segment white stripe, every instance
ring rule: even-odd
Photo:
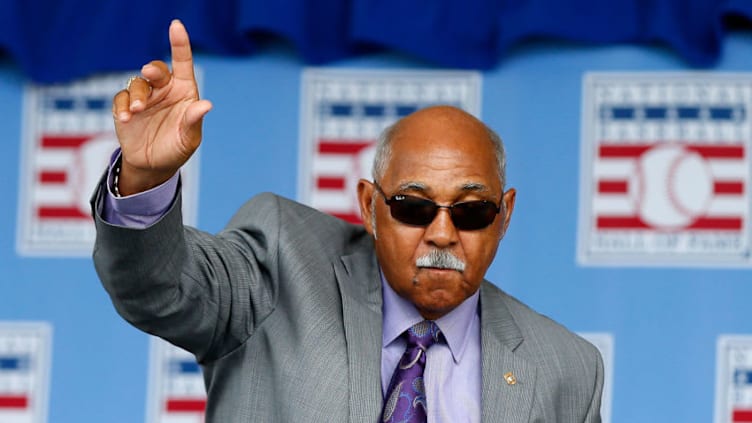
[[[43,205],[47,206],[54,205],[72,206],[77,205],[77,197],[76,192],[72,189],[70,185],[59,184],[57,185],[49,185],[37,186],[33,193],[33,202],[38,205]]]
[[[314,190],[312,197],[312,207],[329,212],[351,212],[358,213],[359,211],[355,195],[351,192],[338,190]]]
[[[353,163],[352,156],[348,155],[317,155],[312,163],[313,167],[313,175],[326,175],[330,176],[335,175],[341,175],[342,177],[346,177],[352,173]]]
[[[634,201],[625,195],[598,195],[593,200],[593,213],[596,215],[608,214],[621,215],[634,213],[635,210],[634,205]]]
[[[747,177],[748,173],[748,166],[743,160],[707,160],[711,174],[717,179],[742,179]]]
[[[593,163],[593,173],[596,183],[598,179],[626,179],[635,173],[636,165],[636,160],[630,159],[601,159]]]
[[[75,162],[75,155],[73,150],[69,149],[59,149],[56,151],[47,150],[38,152],[34,157],[34,165],[35,169],[58,169],[62,167],[71,167]]]
[[[722,196],[715,196],[709,205],[706,214],[711,217],[716,216],[732,216],[747,215],[748,211],[748,205],[745,198],[742,196],[731,196],[724,195]]]

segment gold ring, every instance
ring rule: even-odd
[[[131,76],[128,80],[125,87],[126,90],[129,90],[131,85],[135,80],[140,78],[140,76]]]

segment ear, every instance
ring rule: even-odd
[[[357,191],[358,201],[360,209],[360,213],[363,224],[367,232],[373,235],[372,218],[372,206],[374,186],[371,182],[364,179],[360,179],[357,186]]]
[[[504,206],[502,211],[505,211],[505,215],[503,217],[503,222],[502,226],[501,239],[504,236],[510,223],[512,214],[514,209],[515,202],[516,196],[516,190],[513,188],[511,188],[505,192],[502,197],[502,202]]]

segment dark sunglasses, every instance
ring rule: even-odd
[[[374,182],[376,189],[384,197],[385,203],[389,206],[391,217],[405,224],[417,226],[427,226],[432,222],[438,213],[439,209],[444,208],[449,210],[452,222],[458,230],[478,230],[489,226],[502,208],[492,202],[484,200],[461,202],[446,206],[439,205],[430,200],[408,195],[398,194],[388,198],[378,183]]]

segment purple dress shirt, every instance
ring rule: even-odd
[[[481,372],[480,322],[478,312],[479,292],[477,292],[453,310],[435,321],[441,330],[447,342],[435,344],[426,351],[427,360],[424,376],[426,390],[427,418],[428,423],[449,423],[480,422]],[[382,274],[383,310],[382,354],[381,367],[382,391],[385,396],[393,372],[405,349],[406,343],[400,336],[405,330],[424,319],[411,302],[399,296],[391,287]]]
[[[478,311],[479,291],[447,314],[435,321],[447,340],[447,344],[436,344],[428,350],[424,377],[426,389],[428,423],[450,423],[481,422],[481,368],[480,323]],[[110,188],[113,176],[111,167],[108,176],[108,194],[102,204],[101,216],[109,223],[134,228],[145,228],[157,222],[168,210],[177,195],[179,173],[164,183],[145,192],[123,197],[115,197]],[[405,349],[405,342],[399,335],[408,328],[424,319],[410,302],[396,294],[382,274],[381,279],[383,291],[383,324],[381,369],[382,391],[385,396],[393,372]],[[111,163],[115,163],[120,153],[119,149],[113,154]]]
[[[179,172],[163,184],[141,193],[122,197],[115,197],[110,188],[113,180],[112,166],[120,156],[119,148],[111,157],[110,167],[107,179],[107,195],[100,211],[101,215],[106,222],[117,225],[142,229],[155,223],[167,212],[176,196],[179,178]]]

